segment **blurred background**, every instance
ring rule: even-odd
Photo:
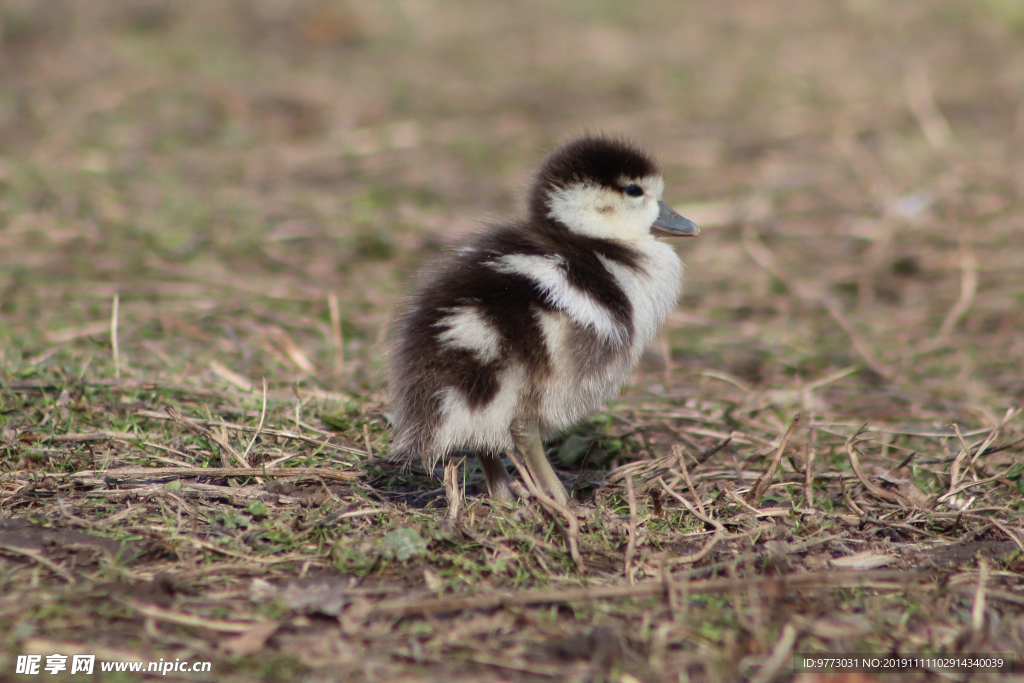
[[[692,392],[705,389],[709,370],[749,389],[829,384],[819,409],[849,415],[990,421],[1024,396],[1021,207],[1024,176],[1024,6],[1015,0],[903,2],[810,0],[485,2],[416,0],[363,3],[320,0],[4,0],[0,7],[0,352],[5,374],[22,377],[48,372],[148,378],[190,377],[245,386],[263,375],[277,388],[300,382],[334,391],[371,392],[378,390],[381,334],[419,264],[489,218],[517,213],[532,170],[547,151],[579,131],[599,130],[633,136],[664,161],[668,200],[702,226],[701,238],[677,245],[689,269],[685,298],[643,367],[635,391]],[[114,294],[119,296],[120,368],[111,366],[108,329]],[[332,340],[340,323],[343,349]]]

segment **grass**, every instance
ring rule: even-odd
[[[347,4],[311,0],[233,4],[15,0],[0,10],[0,678],[13,676],[17,655],[87,652],[101,659],[213,661],[212,674],[168,674],[183,681],[312,680],[841,681],[793,670],[791,653],[1023,653],[1021,417],[1024,312],[1019,273],[1024,121],[1019,94],[1020,20],[1013,3],[832,4],[795,0],[694,4],[651,0],[631,11],[615,3],[497,5]],[[623,132],[643,141],[665,161],[668,200],[702,227],[701,237],[678,247],[688,267],[685,296],[619,399],[550,447],[549,455],[577,494],[574,524],[531,501],[510,507],[489,503],[476,464],[461,467],[452,497],[434,474],[391,464],[381,361],[383,333],[420,266],[487,218],[518,211],[531,167],[558,141],[583,128]],[[938,680],[939,673],[876,674],[874,680]]]

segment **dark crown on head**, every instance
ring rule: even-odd
[[[621,182],[624,178],[635,179],[661,174],[659,166],[645,151],[628,141],[596,135],[588,135],[567,143],[553,152],[544,162],[538,172],[531,194],[529,210],[532,217],[541,218],[547,215],[548,209],[547,202],[550,191],[578,183],[594,184],[611,189],[621,189]]]

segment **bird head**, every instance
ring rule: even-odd
[[[531,216],[538,221],[553,221],[572,232],[592,237],[630,241],[651,239],[655,236],[696,236],[699,232],[697,226],[673,210],[661,200],[664,186],[660,168],[646,152],[628,142],[599,136],[584,136],[560,147],[547,158],[539,170],[530,201]]]

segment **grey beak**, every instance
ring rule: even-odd
[[[694,237],[699,234],[699,229],[693,222],[682,216],[665,203],[659,201],[659,215],[651,227],[651,232],[656,235],[675,236],[683,236]]]

